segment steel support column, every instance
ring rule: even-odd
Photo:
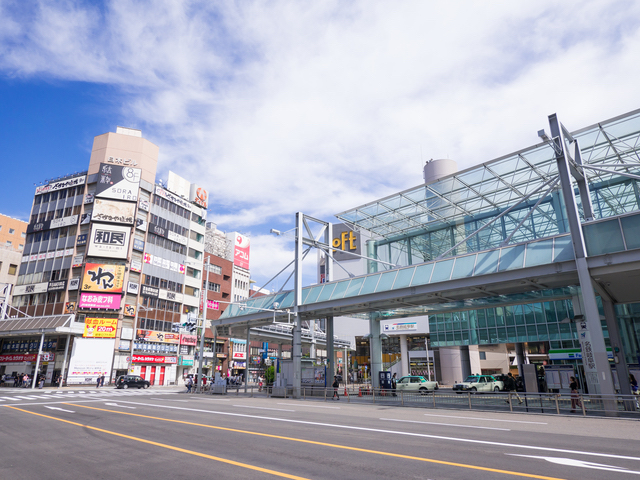
[[[302,353],[301,334],[301,319],[298,312],[302,302],[301,296],[302,286],[302,266],[304,226],[303,223],[303,212],[296,212],[296,219],[295,250],[294,278],[294,308],[295,316],[293,332],[292,353],[294,375],[293,382],[293,398],[301,398],[301,357]]]
[[[380,323],[378,320],[376,313],[370,313],[370,331],[371,339],[370,337],[371,375],[372,386],[375,388],[379,388],[378,372],[382,371],[383,367],[382,356],[382,344],[380,336]]]
[[[584,311],[584,321],[576,323],[581,340],[583,363],[590,394],[614,395],[615,391],[605,345],[596,298],[592,283],[592,279],[587,265],[585,244],[571,178],[567,149],[563,128],[555,114],[549,116],[549,121],[553,145],[556,152],[556,159],[569,226],[575,257]]]
[[[335,352],[333,339],[334,337],[334,318],[331,316],[326,317],[326,338],[327,360],[327,368],[326,379],[327,385],[332,384],[335,373]]]

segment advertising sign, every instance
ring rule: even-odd
[[[86,225],[90,224],[92,216],[92,213],[85,213],[81,215],[81,218],[80,225]]]
[[[129,245],[130,228],[125,226],[93,224],[92,227],[90,240],[88,248],[88,255],[93,256],[111,258],[126,259]]]
[[[121,298],[120,294],[102,294],[84,293],[84,292],[80,294],[79,307],[83,309],[120,310]]]
[[[40,222],[29,224],[27,227],[27,233],[31,233],[63,227],[77,224],[78,220],[78,215],[75,215],[67,217],[61,218],[48,220]]]
[[[169,343],[174,344],[179,344],[180,338],[180,334],[148,330],[144,330],[138,329],[136,333],[136,340],[143,340],[153,342]]]
[[[84,204],[89,204],[93,203],[94,199],[94,194],[92,193],[87,193],[85,196],[84,200]]]
[[[219,302],[210,300],[207,300],[207,309],[215,310],[219,310]]]
[[[171,202],[188,210],[192,209],[191,208],[191,204],[186,200],[168,191],[157,185],[156,185],[154,194],[166,199]]]
[[[133,224],[135,216],[135,209],[136,205],[133,203],[113,201],[96,198],[92,215],[93,222],[94,221],[113,223]]]
[[[52,182],[46,185],[36,187],[35,195],[38,195],[63,189],[79,185],[85,185],[86,175],[81,176],[75,177],[65,180],[58,181]]]
[[[147,223],[145,220],[141,219],[136,219],[136,229],[143,231],[146,231],[147,229]]]
[[[362,253],[362,249],[360,235],[352,230],[346,225],[341,223],[339,224],[334,224],[332,230],[333,234],[332,245],[336,250],[333,250],[335,259],[340,260],[358,260],[360,258],[343,252],[349,252],[361,255]]]
[[[141,169],[124,166],[101,163],[97,185],[96,198],[106,198],[137,202],[139,185],[141,178]]]
[[[124,315],[127,316],[131,317],[135,317],[136,309],[135,305],[133,305],[125,304],[124,311]]]
[[[196,346],[197,344],[197,336],[195,335],[191,335],[184,334],[180,335],[180,343],[181,345],[185,345]]]
[[[140,199],[139,202],[139,209],[144,211],[149,212],[150,207],[149,206],[149,202],[145,200]]]
[[[133,250],[140,251],[138,252],[143,252],[144,250],[145,242],[139,239],[134,239],[133,248]]]
[[[86,266],[81,289],[84,291],[117,293],[122,292],[125,270],[125,266],[118,265],[87,263]]]
[[[98,376],[105,375],[106,378],[110,378],[115,344],[115,338],[75,338],[71,355],[70,360],[67,379],[67,384],[87,384],[91,383],[95,384]]]
[[[237,234],[235,239],[234,250],[234,265],[244,269],[249,269],[249,262],[250,242],[249,238],[241,234]]]
[[[69,280],[69,285],[68,290],[78,290],[79,288],[80,282],[80,278],[73,278]]]
[[[64,313],[66,314],[70,314],[75,312],[76,310],[76,302],[66,302],[65,304]]]
[[[138,283],[129,281],[127,287],[127,293],[133,294],[134,295],[138,295],[139,291],[139,285]]]
[[[184,356],[180,356],[180,364],[184,366],[193,366],[194,364],[194,356],[192,355],[182,355]]]
[[[76,245],[79,246],[83,246],[87,244],[88,236],[87,234],[80,234],[82,235],[78,235],[77,238]]]
[[[85,318],[85,323],[83,337],[88,338],[115,338],[118,320],[117,318],[89,318]]]
[[[208,206],[208,192],[203,188],[195,184],[192,184],[190,190],[190,200],[200,206],[206,209]]]
[[[73,257],[72,264],[72,268],[75,268],[83,266],[84,256],[81,254]]]
[[[43,283],[24,285],[14,287],[13,295],[23,295],[30,294],[43,293],[47,292],[48,286],[48,282],[43,282]]]
[[[130,270],[134,272],[138,272],[138,273],[142,271],[142,263],[138,260],[132,260],[130,266]]]
[[[162,290],[159,290],[159,295],[158,295],[160,299],[168,300],[181,303],[183,302],[183,294],[175,292],[164,290],[160,289]]]
[[[133,355],[131,360],[135,363],[150,363],[173,364],[177,364],[177,357],[173,356],[169,357],[150,355]]]
[[[143,296],[158,298],[159,294],[159,289],[155,287],[153,287],[146,285],[141,285],[140,294]]]
[[[57,281],[49,281],[47,290],[48,292],[57,291],[62,291],[66,290],[67,280],[61,280]]]

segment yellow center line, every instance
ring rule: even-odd
[[[544,480],[564,480],[559,478],[532,474],[458,463],[394,453],[328,443],[264,433],[197,423],[125,412],[111,410],[77,404],[67,403],[66,405],[82,408],[143,418],[169,422],[231,432],[258,436],[289,441],[309,444],[365,453],[380,455],[397,458],[420,461],[424,462],[490,472],[522,477]]]
[[[230,460],[219,457],[177,447],[136,437],[123,434],[75,422],[22,409],[13,406],[5,405],[5,407],[27,413],[81,427],[127,439],[133,440],[155,446],[212,460],[236,466],[295,480],[310,480],[303,477],[292,475],[272,470]]]

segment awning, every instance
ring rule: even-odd
[[[38,334],[82,334],[84,331],[84,322],[75,322],[75,314],[65,314],[63,315],[42,316],[36,317],[12,318],[0,321],[0,337],[29,335]]]

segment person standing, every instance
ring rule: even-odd
[[[185,393],[191,393],[192,385],[193,387],[193,382],[192,377],[188,377],[186,383],[187,388],[187,392]]]
[[[397,386],[397,373],[394,373],[391,380],[392,391],[392,395],[395,396],[397,396],[396,390]]]
[[[100,379],[100,383],[101,387],[104,387],[105,375],[103,375],[105,374],[101,375]]]
[[[578,389],[578,385],[577,381],[575,377],[571,376],[570,379],[571,401],[571,413],[575,413],[576,406],[582,408],[582,404],[580,400]]]
[[[506,390],[511,394],[515,394],[516,397],[521,405],[523,402],[517,391],[517,387],[515,379],[510,371],[507,375],[506,383],[505,386],[505,390]],[[510,395],[508,400],[507,398],[506,403],[510,403],[511,395]]]
[[[101,384],[101,375],[98,375],[96,381],[96,388],[99,388]]]
[[[638,395],[638,382],[634,375],[631,373],[629,373],[629,380],[632,392],[632,394]]]
[[[338,393],[339,383],[337,377],[338,376],[334,376],[334,380],[333,385],[334,391],[333,395],[332,400],[336,398],[337,398],[338,401],[339,399],[340,398]]]

